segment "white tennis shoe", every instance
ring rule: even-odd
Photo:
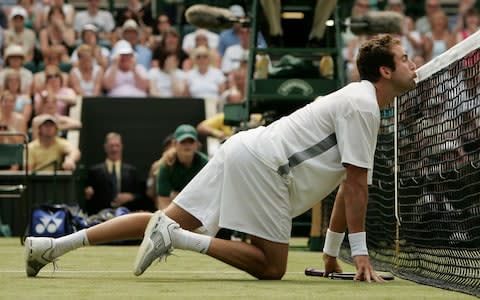
[[[172,231],[180,227],[177,223],[166,216],[163,211],[158,210],[151,218],[146,228],[143,240],[137,253],[136,259],[134,263],[134,275],[139,276],[151,265],[154,260],[165,258],[173,252],[172,237]]]
[[[55,260],[52,256],[52,253],[55,246],[55,241],[53,238],[39,237],[27,237],[25,241],[25,248],[24,252],[26,265],[26,270],[27,276],[31,277],[35,277],[44,266],[52,262],[53,262],[55,266]],[[56,269],[56,266],[53,267]]]

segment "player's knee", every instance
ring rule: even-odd
[[[283,267],[273,266],[269,266],[265,268],[264,268],[262,272],[257,278],[263,280],[278,280],[282,279],[286,271],[287,270]]]

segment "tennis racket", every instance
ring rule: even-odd
[[[353,280],[355,276],[356,272],[344,272],[342,273],[332,273],[328,274],[326,278],[334,279],[349,280]],[[325,272],[322,270],[317,269],[313,268],[306,268],[305,271],[305,275],[308,276],[324,277]],[[387,281],[394,280],[394,276],[390,274],[382,273],[377,273],[381,278]]]

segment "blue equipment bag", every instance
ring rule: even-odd
[[[39,237],[51,237],[56,238],[75,232],[72,222],[72,216],[68,206],[61,204],[57,204],[55,205],[41,205],[32,209],[30,226],[27,235]]]

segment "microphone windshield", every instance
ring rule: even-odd
[[[396,12],[388,11],[373,11],[360,16],[352,17],[350,24],[350,28],[352,32],[357,35],[365,35],[388,34],[401,34],[402,32],[403,19],[404,19],[403,15]]]
[[[185,12],[186,21],[190,24],[200,28],[211,29],[227,29],[232,27],[235,22],[240,21],[233,14],[230,10],[223,8],[217,7],[201,4],[197,4],[189,7]]]

